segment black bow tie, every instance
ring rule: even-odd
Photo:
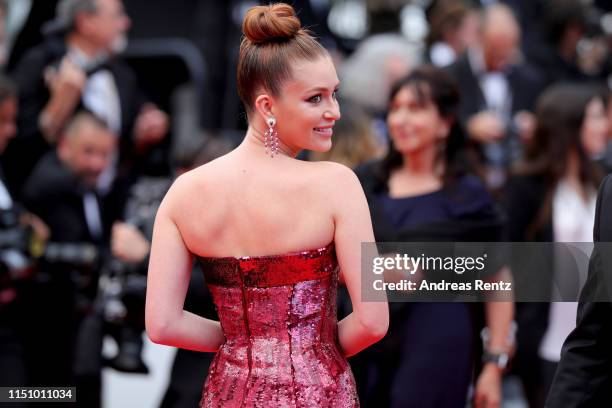
[[[103,70],[110,70],[110,65],[107,59],[93,64],[86,68],[85,72],[88,77],[94,74]]]

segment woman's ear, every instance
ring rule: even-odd
[[[254,107],[255,105],[255,111],[261,116],[264,121],[273,116],[274,116],[273,111],[274,100],[270,95],[266,94],[260,94],[255,100]]]

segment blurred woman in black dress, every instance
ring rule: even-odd
[[[493,200],[479,179],[467,173],[462,148],[464,138],[456,120],[459,95],[457,87],[451,78],[441,69],[425,66],[414,71],[395,86],[391,95],[387,119],[391,142],[387,155],[382,160],[366,164],[357,170],[369,203],[377,242],[472,241],[491,241],[499,239],[502,222]],[[458,407],[465,406],[476,360],[480,359],[476,351],[479,342],[477,332],[479,318],[474,306],[464,303],[412,303],[391,303],[392,316],[388,337],[378,346],[353,362],[363,406],[420,407]],[[486,302],[484,315],[491,334],[487,350],[495,356],[506,355],[510,351],[507,339],[513,316],[513,304],[506,302]],[[501,369],[494,361],[484,364],[477,381],[475,391],[476,406],[497,406],[501,397]]]

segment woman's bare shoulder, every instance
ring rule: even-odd
[[[365,201],[365,196],[359,180],[352,169],[342,164],[325,161],[311,163],[311,177],[308,178],[308,182],[316,191],[316,196],[323,199],[325,207],[329,209],[334,217],[346,212],[352,203],[361,203]]]
[[[216,184],[219,183],[219,175],[223,173],[222,168],[224,161],[221,157],[210,162],[188,171],[178,176],[172,184],[162,203],[168,209],[175,211],[182,211],[185,207],[203,200],[216,189]]]
[[[355,173],[351,168],[339,163],[327,161],[311,162],[317,174],[315,176],[320,180],[322,185],[330,188],[337,193],[344,194],[357,191],[361,191],[361,185]]]

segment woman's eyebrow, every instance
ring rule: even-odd
[[[318,92],[322,92],[327,91],[330,89],[336,89],[339,87],[340,83],[337,83],[333,88],[319,87],[312,88],[305,92],[307,93]]]

